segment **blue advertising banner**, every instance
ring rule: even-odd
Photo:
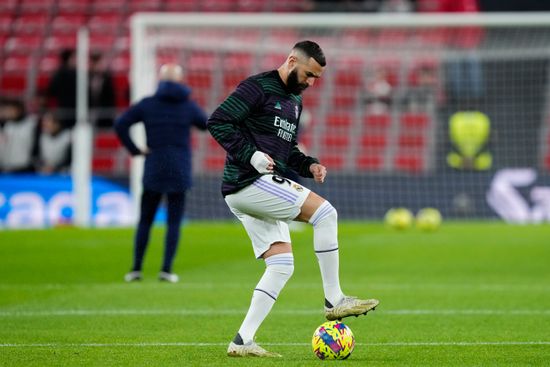
[[[72,182],[70,176],[4,175],[0,175],[0,228],[39,228],[71,224],[73,215],[73,205]],[[92,181],[92,226],[125,226],[132,225],[135,211],[131,196],[127,189],[123,187],[98,177],[94,177]]]

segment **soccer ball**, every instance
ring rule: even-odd
[[[402,230],[408,228],[412,225],[414,217],[412,213],[409,209],[405,208],[392,208],[386,213],[385,217],[385,221],[387,225],[395,229]]]
[[[416,219],[416,226],[420,229],[426,231],[433,231],[437,229],[440,225],[442,221],[442,217],[440,213],[437,209],[433,208],[424,208],[417,212]]]
[[[327,321],[318,327],[313,334],[312,343],[313,353],[320,359],[347,359],[351,354],[354,349],[355,343],[355,339],[351,330],[349,327],[342,323],[337,321]]]

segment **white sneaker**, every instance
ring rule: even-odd
[[[375,299],[362,300],[355,297],[345,296],[339,303],[331,308],[325,307],[325,316],[327,320],[331,321],[336,320],[340,320],[345,317],[352,316],[357,316],[365,314],[369,311],[374,310],[377,305],[378,307],[379,301]]]
[[[159,275],[159,280],[162,281],[166,281],[171,283],[175,283],[179,282],[179,277],[177,274],[173,273],[164,272],[160,272]]]
[[[127,282],[141,281],[142,279],[142,275],[141,271],[132,271],[126,274],[125,273],[124,280]]]
[[[227,351],[227,355],[231,357],[258,357],[277,358],[283,356],[274,352],[270,352],[261,347],[253,341],[252,341],[242,345],[235,344],[234,341],[230,343]]]

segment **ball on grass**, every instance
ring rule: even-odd
[[[442,221],[442,217],[440,213],[437,209],[433,208],[424,208],[419,210],[416,216],[416,227],[424,231],[433,231],[437,230],[440,226]]]
[[[412,212],[406,208],[401,207],[399,208],[393,208],[388,211],[385,216],[385,223],[390,227],[396,229],[401,230],[409,228],[412,224],[414,219]]]

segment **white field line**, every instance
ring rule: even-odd
[[[190,316],[243,315],[248,311],[245,309],[182,309],[176,310],[148,309],[106,309],[102,310],[98,309],[59,309],[57,310],[0,310],[0,317],[30,317],[69,316]],[[518,310],[474,309],[405,309],[385,310],[381,309],[374,312],[386,315],[421,315],[433,316],[442,315],[451,316],[455,315],[480,316],[550,316],[550,309],[528,310],[530,309]],[[272,314],[293,315],[318,315],[322,313],[322,309],[288,309],[286,310],[275,310]]]
[[[125,347],[221,347],[226,347],[228,342],[222,343],[172,342],[173,343],[152,342],[150,343],[1,343],[0,348],[81,348],[85,347],[98,348]],[[368,343],[357,343],[355,345],[373,347],[413,347],[418,346],[422,347],[431,346],[437,347],[454,346],[474,347],[479,346],[543,346],[550,345],[550,341],[523,341],[471,342],[459,341],[461,342],[390,342]],[[289,347],[297,346],[302,347],[310,346],[310,343],[262,343],[263,345]]]
[[[550,291],[550,285],[542,284],[494,284],[460,283],[377,283],[373,282],[361,287],[374,291],[409,290],[415,290],[446,291],[453,290],[476,291],[508,292],[515,291],[538,292],[536,291],[545,292]],[[51,283],[29,284],[0,284],[0,291],[19,290],[67,290],[84,288],[88,290],[92,288],[124,290],[133,290],[145,288],[150,288],[161,289],[158,282],[147,282],[132,284],[121,283],[77,283],[73,284]],[[181,289],[189,289],[210,290],[231,288],[232,289],[246,289],[253,288],[254,282],[248,284],[240,282],[229,282],[187,283],[183,282],[178,284],[165,284],[166,287]],[[295,282],[290,282],[284,289],[321,289],[321,283]]]

